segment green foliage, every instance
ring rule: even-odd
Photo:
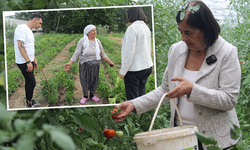
[[[42,80],[41,84],[42,88],[42,94],[45,99],[52,105],[53,105],[58,102],[58,94],[59,89],[67,88],[66,89],[66,100],[68,100],[70,106],[71,105],[74,103],[74,94],[73,94],[75,89],[74,80],[74,75],[69,72],[67,72],[62,69],[61,70],[61,71],[53,73],[53,77],[48,79],[48,83],[46,80]],[[75,64],[74,66],[76,66]]]
[[[44,79],[41,83],[42,89],[42,94],[45,99],[50,103],[52,103],[53,106],[57,101],[58,99],[58,94],[59,84],[54,78],[50,78],[49,80],[48,78],[48,82],[45,80]]]
[[[242,137],[238,143],[236,147],[239,149],[250,149],[250,127],[249,129],[250,115],[249,111],[250,103],[250,96],[249,98],[250,92],[250,75],[249,77],[250,71],[249,59],[250,57],[250,49],[249,45],[250,35],[250,29],[249,31],[250,26],[249,19],[250,15],[248,6],[250,2],[246,0],[229,0],[230,4],[228,7],[229,9],[233,8],[236,12],[236,16],[234,17],[230,17],[230,16],[225,19],[226,23],[221,26],[221,36],[238,48],[238,56],[240,61],[241,67],[241,87],[239,96],[236,107],[237,114],[241,127],[241,131]],[[231,131],[233,135],[234,132]]]
[[[39,13],[43,16],[45,21],[44,22],[42,26],[45,33],[55,32],[58,33],[70,33],[68,34],[75,33],[83,33],[83,28],[89,24],[93,24],[97,26],[99,26],[99,29],[103,29],[106,28],[106,32],[104,33],[111,32],[124,32],[126,29],[126,24],[124,24],[126,21],[126,12],[127,8],[125,7],[123,8],[114,8],[92,9],[80,9],[58,11],[40,11]],[[18,19],[22,19],[29,20],[29,18],[32,14],[34,12],[19,12],[21,13],[16,13],[15,16]],[[151,16],[151,12],[150,7],[143,7],[143,8],[148,19],[148,23],[151,28],[152,26]],[[109,31],[107,31],[107,27],[109,27]],[[101,25],[102,28],[100,28]],[[71,23],[74,22],[73,24]],[[104,32],[99,32],[102,33]]]
[[[156,66],[157,82],[157,86],[161,85],[163,75],[165,70],[167,66],[168,58],[167,59],[168,50],[172,44],[177,42],[181,40],[180,36],[175,19],[178,10],[180,5],[182,5],[181,1],[161,0],[157,0],[152,2],[154,6],[154,18],[155,41]]]
[[[22,73],[21,73],[20,69],[12,69],[7,72],[8,82],[8,92],[11,93],[15,91],[20,84],[20,83],[24,82],[24,78],[21,78]]]
[[[54,125],[54,126],[48,124],[48,119],[49,120],[47,115],[52,115],[49,113],[45,113],[48,111],[40,110],[35,111],[30,109],[30,112],[21,111],[17,111],[7,112],[4,105],[1,102],[0,104],[1,111],[0,120],[2,122],[0,125],[0,130],[1,136],[0,141],[1,149],[6,149],[11,148],[20,150],[25,149],[29,149],[31,150],[35,148],[42,149],[47,149],[46,145],[51,148],[56,148],[60,147],[63,149],[67,148],[68,149],[74,149],[75,145],[72,139],[68,134],[70,129],[68,129]],[[40,141],[44,141],[44,144],[40,143]]]
[[[182,7],[181,11],[182,10],[180,14],[180,20],[183,20],[187,11],[188,12],[194,13],[199,10],[200,6],[200,5],[193,6],[191,5],[188,6],[188,3],[183,7]]]
[[[6,40],[12,41],[13,43],[14,39],[14,35],[15,29],[17,26],[17,24],[16,23],[12,23],[9,21],[5,21],[5,26]]]

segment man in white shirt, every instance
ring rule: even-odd
[[[30,19],[26,24],[22,24],[18,26],[15,30],[14,39],[15,57],[15,61],[22,73],[25,79],[25,87],[26,99],[27,107],[35,107],[41,104],[36,103],[35,100],[32,100],[34,88],[35,88],[36,83],[33,70],[38,68],[38,64],[36,59],[35,56],[35,50],[34,43],[35,41],[32,29],[37,29],[42,26],[41,25],[44,19],[43,18],[40,14],[33,14],[30,18]]]

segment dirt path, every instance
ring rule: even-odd
[[[66,45],[61,52],[54,57],[51,61],[47,63],[43,70],[47,78],[51,78],[53,73],[58,71],[63,68],[63,65],[69,60],[70,54],[68,50],[71,46],[76,44],[75,41],[76,39]],[[13,93],[11,95],[9,98],[9,108],[11,109],[24,108],[28,108],[26,107],[25,96],[24,83],[22,83],[17,90]],[[49,103],[42,97],[41,90],[41,84],[40,86],[41,80],[45,79],[44,75],[43,75],[42,71],[38,72],[35,72],[36,83],[37,83],[35,88],[34,91],[33,99],[34,99],[40,103],[41,103],[41,107],[49,107]],[[75,83],[75,87],[74,96],[75,100],[73,105],[81,105],[79,102],[82,97],[82,90],[79,79],[79,73],[74,76]],[[53,106],[68,106],[68,105],[65,100],[66,94],[63,89],[59,94],[59,98],[58,102]],[[100,101],[96,103],[92,100],[88,100],[85,104],[86,105],[105,104],[109,103],[108,102],[107,98],[100,98],[100,94],[96,91],[95,96],[99,97]],[[39,61],[38,64],[39,66]]]

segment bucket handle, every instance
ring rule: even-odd
[[[155,113],[151,122],[150,127],[148,132],[147,141],[148,145],[150,142],[150,136],[152,128],[154,124],[154,122],[160,107],[163,101],[163,100],[167,94],[166,92],[161,98],[161,100],[160,100],[155,112]],[[174,99],[172,99],[173,102],[175,106],[175,108],[177,112],[177,114],[179,118],[181,124],[181,128],[183,125],[182,120],[180,116],[178,108]]]

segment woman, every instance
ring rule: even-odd
[[[170,124],[172,127],[181,125],[177,117],[175,108],[170,99],[174,99],[178,105],[178,108],[184,125],[190,125],[194,124],[198,127],[200,132],[208,136],[214,137],[223,148],[226,149],[236,144],[238,140],[231,139],[230,134],[230,129],[233,125],[228,121],[231,120],[235,125],[239,126],[235,108],[240,88],[241,72],[238,56],[237,48],[232,45],[219,36],[220,28],[216,20],[207,6],[202,1],[192,1],[182,10],[178,12],[176,19],[181,35],[182,41],[176,43],[171,46],[168,55],[168,65],[165,71],[162,83],[157,89],[145,95],[132,100],[121,103],[118,107],[122,108],[121,115],[117,117],[116,121],[121,122],[132,110],[137,116],[156,107],[161,97],[164,93],[168,92],[164,100],[164,104],[170,101],[171,105],[171,117]],[[188,11],[188,7],[192,6],[196,6],[200,5],[198,10],[192,12]],[[206,149],[206,147],[199,142],[199,150]],[[183,12],[185,16],[182,20],[180,17],[182,12]]]
[[[151,57],[151,33],[146,23],[146,17],[141,8],[139,7],[132,7],[127,9],[127,22],[131,25],[127,29],[123,38],[122,45],[122,52],[121,56],[122,60],[121,68],[119,73],[119,77],[124,78],[126,97],[127,101],[145,94],[145,85],[150,74],[151,74],[153,65]]]
[[[69,70],[71,66],[78,58],[79,56],[79,75],[82,88],[83,94],[84,95],[80,101],[81,104],[84,104],[89,98],[94,101],[97,102],[99,101],[99,98],[95,96],[94,95],[95,92],[98,84],[99,74],[100,59],[102,58],[104,60],[108,63],[110,67],[114,67],[114,63],[111,61],[109,59],[104,52],[103,49],[102,45],[99,39],[96,38],[97,30],[96,32],[96,27],[93,25],[87,25],[84,30],[84,34],[83,38],[80,39],[78,43],[75,51],[70,61],[64,65],[64,70]],[[88,98],[88,90],[90,90],[90,95]]]

